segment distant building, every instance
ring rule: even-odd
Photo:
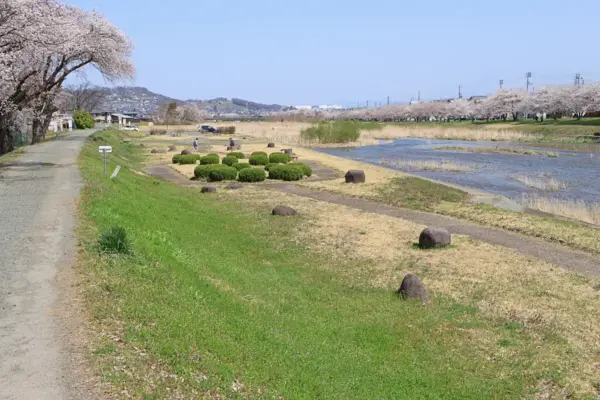
[[[320,105],[318,108],[321,110],[341,110],[344,108],[340,105]]]
[[[475,102],[481,101],[487,98],[489,96],[472,96],[467,100]]]
[[[54,132],[68,132],[72,131],[73,127],[73,120],[72,115],[68,114],[63,114],[55,113],[52,118],[49,127],[50,130]]]
[[[313,108],[313,106],[307,105],[298,105],[293,107],[296,109],[299,110],[312,110]]]

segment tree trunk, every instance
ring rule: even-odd
[[[0,155],[7,153],[14,150],[14,141],[12,131],[12,114],[0,114]]]
[[[52,118],[52,113],[48,113],[41,117],[34,118],[32,125],[32,139],[31,144],[35,144],[40,142],[41,140],[45,138],[48,129]]]

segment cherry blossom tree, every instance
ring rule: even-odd
[[[32,124],[32,141],[36,142],[47,129],[56,107],[55,102],[67,77],[73,73],[88,68],[95,68],[108,80],[113,80],[133,77],[134,69],[130,60],[132,45],[129,39],[117,28],[99,14],[63,4],[55,0],[2,0],[0,7],[0,68],[3,72],[0,76],[0,153],[12,149],[11,122],[15,112],[31,107],[34,117]]]

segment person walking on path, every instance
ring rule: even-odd
[[[198,150],[198,138],[195,138],[193,142],[194,151],[197,152]]]

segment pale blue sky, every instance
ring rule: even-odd
[[[268,103],[291,104],[345,104],[384,102],[389,95],[392,102],[406,102],[420,91],[424,99],[456,96],[460,83],[465,96],[492,93],[498,86],[498,79],[504,79],[505,87],[525,86],[525,72],[532,71],[534,87],[548,83],[571,82],[578,71],[588,81],[600,80],[600,54],[595,47],[600,35],[600,0],[580,0],[572,3],[558,0],[504,0],[500,2],[481,0],[420,0],[416,1],[388,0],[358,1],[305,0],[292,2],[261,0],[198,1],[194,0],[66,0],[85,9],[97,9],[127,33],[135,43],[134,60],[137,70],[136,84],[166,95],[183,99],[191,98],[236,97]]]

